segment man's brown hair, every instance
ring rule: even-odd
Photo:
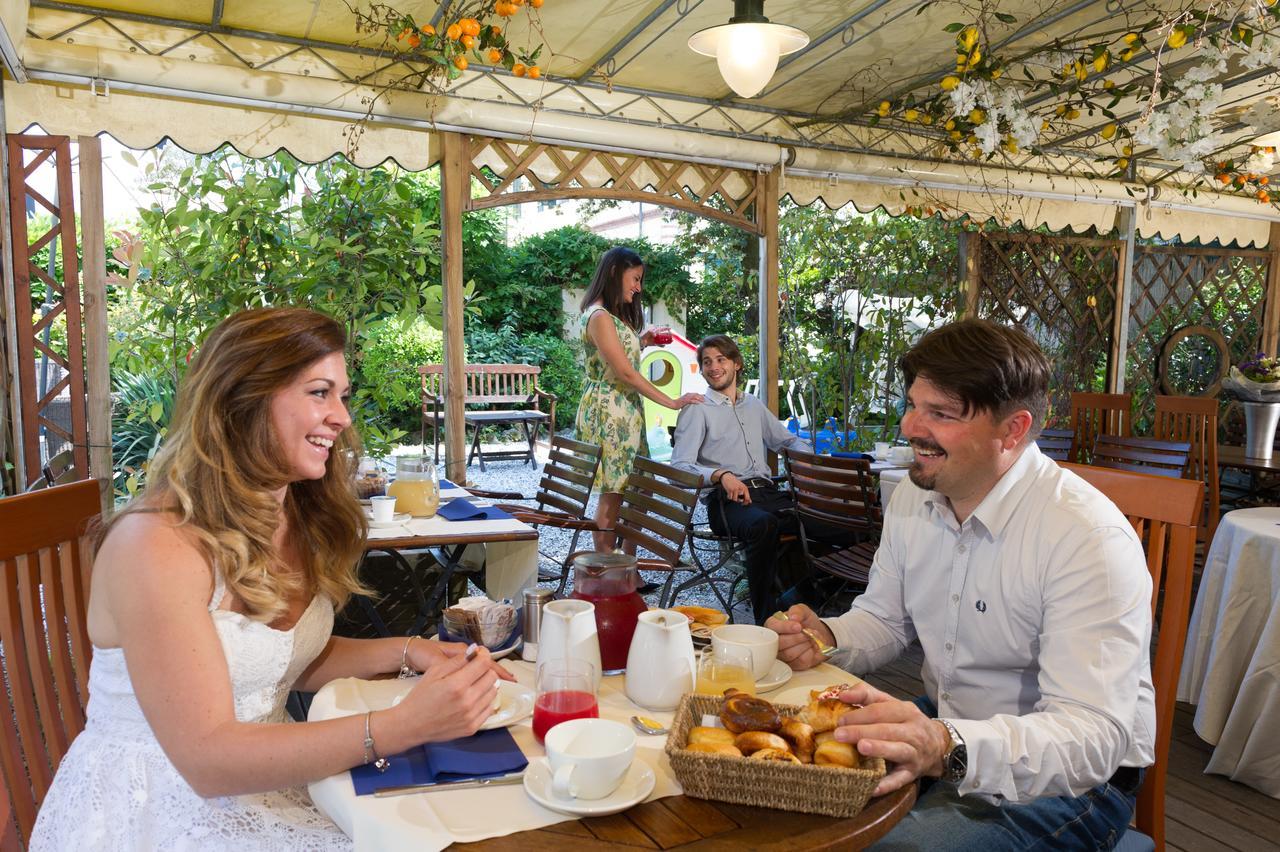
[[[700,343],[697,349],[697,363],[701,370],[704,351],[708,348],[714,348],[721,354],[735,363],[739,377],[745,365],[739,348],[735,341],[726,335],[716,334],[705,337]]]
[[[1020,409],[1029,410],[1033,420],[1027,440],[1034,440],[1039,434],[1048,412],[1048,387],[1051,365],[1036,343],[1021,330],[980,319],[965,319],[941,327],[926,334],[899,361],[907,390],[921,376],[961,403],[965,416],[975,411],[987,411],[999,420]]]

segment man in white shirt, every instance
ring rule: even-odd
[[[1047,414],[1048,361],[1032,341],[1019,331],[980,320],[964,320],[928,333],[900,362],[909,400],[901,431],[915,449],[916,460],[889,503],[867,590],[842,617],[820,620],[804,605],[767,624],[780,634],[779,656],[797,669],[822,662],[805,626],[839,649],[832,660],[859,675],[891,661],[916,638],[923,645],[925,697],[905,703],[862,683],[841,697],[862,707],[846,713],[835,737],[894,765],[875,792],[886,793],[922,777],[931,779],[913,811],[882,842],[886,848],[1109,849],[1126,830],[1145,768],[1153,762],[1155,715],[1150,670],[1151,582],[1139,540],[1127,520],[1105,496],[1040,453],[1034,442]]]

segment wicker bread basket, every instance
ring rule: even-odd
[[[862,810],[886,770],[881,758],[863,758],[863,767],[855,769],[827,766],[804,765],[781,761],[755,759],[685,751],[690,729],[700,724],[704,714],[719,715],[723,698],[686,693],[677,709],[665,751],[686,795],[705,799],[850,819]],[[774,704],[782,715],[793,715],[802,709],[794,705]]]

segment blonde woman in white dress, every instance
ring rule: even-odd
[[[302,309],[260,309],[236,314],[211,331],[182,386],[171,431],[152,465],[146,492],[106,524],[99,537],[88,610],[88,631],[94,646],[86,726],[66,755],[41,808],[31,843],[31,850],[349,849],[350,840],[312,805],[303,785],[418,744],[472,734],[489,713],[497,678],[510,678],[483,650],[466,662],[463,646],[405,639],[359,640],[331,637],[334,610],[360,589],[353,572],[367,526],[350,485],[346,449],[353,446],[342,326],[330,318]],[[283,710],[290,689],[314,690],[338,676],[372,677],[406,668],[425,673],[402,704],[388,710],[313,723],[290,723]]]

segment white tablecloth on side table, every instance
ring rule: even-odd
[[[443,849],[452,842],[472,842],[552,825],[575,817],[543,808],[527,796],[521,785],[412,794],[387,798],[356,796],[349,772],[342,772],[308,786],[316,805],[352,838],[357,852],[406,849],[426,851]],[[311,721],[335,718],[387,707],[407,685],[397,680],[368,681],[345,678],[326,685],[316,694],[309,711]],[[796,674],[786,685],[764,696],[777,703],[807,703],[809,690],[840,683],[857,683],[858,678],[828,664]],[[603,677],[598,697],[600,716],[625,723],[637,712],[669,726],[675,714],[644,710],[631,703],[624,693],[624,676]],[[648,801],[682,793],[664,752],[666,736],[638,736],[636,758],[647,763],[656,775],[656,786]],[[529,760],[546,754],[533,736],[530,718],[509,727],[518,745]],[[534,688],[534,664],[516,660],[503,662],[523,685]]]
[[[1190,623],[1177,699],[1198,705],[1193,724],[1198,736],[1216,746],[1205,771],[1224,775],[1280,799],[1280,507],[1236,510],[1222,517],[1208,555]]]

